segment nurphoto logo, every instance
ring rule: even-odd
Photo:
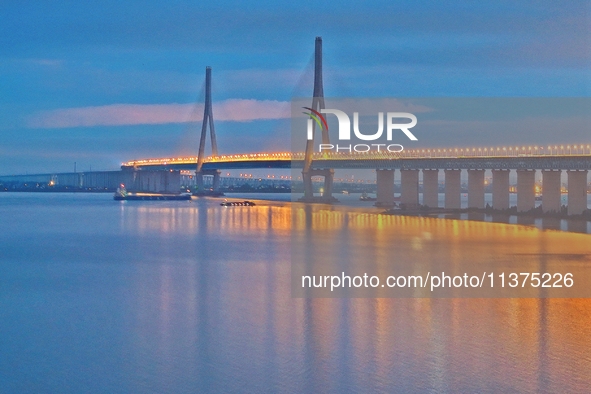
[[[317,111],[309,107],[302,107],[311,112],[304,112],[309,118],[307,124],[307,140],[314,140],[314,123],[316,123],[321,131],[328,130],[328,122],[323,114],[332,114],[336,116],[338,121],[338,137],[339,141],[351,141],[351,122],[349,117],[345,112],[335,109],[323,109]],[[409,130],[417,125],[417,118],[414,114],[405,112],[387,112],[385,117],[386,119],[386,139],[389,143],[393,138],[393,131],[398,130],[402,131],[411,141],[418,141],[417,137]],[[400,152],[405,148],[399,144],[374,143],[370,144],[338,144],[322,143],[318,145],[318,152],[328,151],[339,152],[366,152],[374,150],[378,152],[382,151],[395,152]],[[384,112],[378,112],[378,130],[372,134],[365,134],[360,131],[359,124],[359,112],[353,112],[353,132],[356,139],[363,141],[375,141],[382,138],[384,130]],[[410,120],[410,122],[398,123],[402,119]]]

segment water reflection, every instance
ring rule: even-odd
[[[419,218],[371,215],[328,209],[304,207],[291,213],[287,207],[260,207],[230,211],[207,205],[202,211],[200,206],[186,212],[197,216],[195,221],[177,219],[168,210],[138,209],[137,223],[150,223],[143,215],[158,216],[160,221],[170,221],[160,228],[169,229],[176,223],[177,234],[200,234],[194,245],[182,244],[191,259],[162,261],[158,270],[139,264],[134,290],[138,301],[132,337],[143,338],[129,349],[140,354],[130,373],[135,376],[158,365],[152,374],[145,374],[142,384],[165,391],[173,386],[177,392],[198,390],[275,392],[432,391],[445,392],[496,391],[582,392],[591,385],[587,372],[591,367],[589,333],[591,314],[589,300],[483,299],[296,299],[290,298],[289,233],[292,226],[307,235],[307,241],[325,240],[328,232],[338,238],[350,232],[360,237],[362,243],[375,245],[393,240],[387,230],[392,226],[404,226],[408,232],[396,236],[413,240],[406,251],[431,249],[440,237],[450,237],[454,256],[463,256],[466,241],[477,246],[471,253],[502,254],[533,247],[545,257],[535,259],[537,264],[548,259],[547,253],[589,253],[588,236],[559,233],[545,233],[529,227]],[[204,239],[223,249],[236,249],[232,259],[204,244]],[[220,238],[240,234],[246,242],[220,243]],[[322,254],[324,249],[317,241],[307,246]],[[385,257],[375,250],[369,259],[378,262]],[[487,245],[492,238],[498,239],[493,252]]]
[[[276,206],[232,207],[218,207],[215,200],[210,202],[206,201],[196,200],[196,202],[188,203],[183,206],[176,206],[172,205],[163,207],[157,204],[141,206],[121,205],[121,226],[124,231],[137,231],[143,234],[148,233],[171,233],[180,232],[186,234],[195,234],[210,229],[234,233],[239,233],[245,230],[251,230],[272,229],[289,231],[291,223],[290,212],[281,205]]]
[[[499,213],[490,214],[471,212],[470,213],[452,214],[438,214],[429,216],[445,219],[453,219],[477,221],[500,223],[517,224],[534,227],[541,229],[566,231],[578,233],[591,234],[591,221],[579,218],[571,218],[567,219],[551,217],[545,217],[541,218],[532,216],[522,216],[510,215]]]
[[[0,215],[16,229],[0,233],[1,256],[0,265],[0,386],[6,392],[283,392],[586,392],[591,385],[591,302],[587,299],[304,299],[291,297],[291,253],[295,236],[309,242],[308,249],[320,254],[330,265],[337,263],[325,242],[339,242],[344,249],[338,256],[354,267],[359,247],[368,249],[367,263],[378,272],[388,273],[389,249],[369,246],[395,244],[399,258],[415,259],[422,254],[460,259],[512,255],[513,262],[541,270],[560,259],[563,263],[589,270],[589,236],[499,224],[373,215],[324,207],[314,209],[274,205],[229,210],[207,200],[189,205],[123,204],[83,196],[31,205],[21,197],[0,208]],[[343,246],[342,239],[359,241]]]
[[[303,276],[318,278],[344,274],[350,276],[377,275],[384,282],[389,275],[422,275],[445,272],[450,275],[489,275],[494,272],[496,287],[485,286],[481,289],[437,289],[438,297],[544,297],[590,297],[591,291],[585,284],[591,282],[591,274],[588,267],[591,262],[591,246],[589,235],[542,231],[530,226],[488,223],[465,220],[443,220],[434,218],[367,214],[361,211],[350,211],[346,208],[308,207],[294,205],[292,229],[292,285],[296,296],[310,295],[328,297],[348,295],[358,297],[382,297],[401,296],[428,297],[432,294],[430,289],[393,288],[383,287],[339,288],[333,291],[329,288],[302,288]],[[554,288],[549,292],[530,286],[511,288],[507,285],[501,290],[499,274],[529,272],[572,273],[577,280],[572,288]]]

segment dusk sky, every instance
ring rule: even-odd
[[[94,3],[74,1],[26,1],[4,2],[0,8],[0,104],[0,174],[42,173],[72,170],[75,161],[79,169],[117,169],[121,162],[132,159],[196,153],[198,141],[195,110],[202,101],[205,66],[213,67],[213,108],[220,153],[290,150],[290,98],[312,95],[312,59],[315,36],[323,36],[325,96],[388,97],[587,97],[591,94],[590,51],[590,1],[493,1],[486,3],[470,1],[414,1],[334,2],[259,2],[219,1],[208,3],[181,1],[105,1]],[[503,145],[492,136],[483,138],[483,145]],[[532,136],[532,143],[556,142]],[[462,141],[447,141],[443,137],[439,143],[461,145]]]

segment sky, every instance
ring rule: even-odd
[[[306,97],[312,94],[312,60],[315,36],[323,36],[325,96],[342,97],[588,97],[591,92],[590,1],[371,1],[294,2],[272,1],[247,2],[233,1],[105,1],[99,2],[22,0],[17,2],[1,2],[0,11],[0,174],[44,173],[77,170],[118,168],[122,162],[134,159],[195,154],[198,146],[205,66],[213,67],[213,108],[220,153],[290,151],[290,101],[293,96]],[[430,140],[430,144],[460,146],[463,140],[461,133],[452,141],[444,136]],[[560,138],[531,135],[532,144],[556,143]],[[494,136],[481,133],[483,145],[499,145]],[[527,141],[530,136],[521,134],[518,141]],[[580,129],[572,138],[582,138]]]

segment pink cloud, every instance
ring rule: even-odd
[[[31,63],[42,66],[55,67],[59,67],[63,65],[63,60],[51,59],[31,59]]]
[[[101,106],[74,108],[69,108],[38,112],[27,119],[27,126],[31,128],[58,128],[104,126],[181,123],[201,121],[203,117],[203,104],[174,104],[117,104]],[[213,104],[214,119],[218,121],[227,121],[244,122],[269,119],[282,119],[290,117],[290,103],[271,100],[230,99]]]

